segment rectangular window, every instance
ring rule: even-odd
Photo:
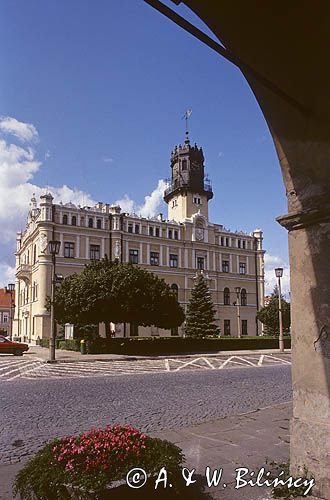
[[[100,246],[98,245],[90,245],[90,260],[100,260]]]
[[[128,233],[133,233],[133,224],[128,224]]]
[[[64,257],[69,258],[74,258],[74,243],[70,242],[65,242],[64,245]]]
[[[179,335],[178,331],[178,327],[174,327],[172,328],[171,329],[171,336],[177,336]]]
[[[149,227],[149,235],[152,236],[154,235],[153,227]]]
[[[238,238],[237,243],[238,248],[241,248],[241,240],[239,239]]]
[[[229,261],[227,260],[223,260],[222,263],[222,272],[227,273],[229,272]]]
[[[245,249],[246,249],[246,242],[244,239],[242,242],[242,248]]]
[[[246,263],[241,263],[240,261],[239,266],[239,274],[246,274]]]
[[[136,264],[138,264],[138,250],[131,250],[133,249],[129,250],[129,263]]]
[[[135,227],[135,234],[139,234],[140,232],[140,228],[138,224],[136,224]]]
[[[200,270],[204,270],[204,258],[202,257],[197,257],[197,269]]]
[[[225,238],[226,246],[229,247],[229,238],[227,237]]]
[[[230,321],[229,319],[225,319],[224,322],[224,334],[225,336],[229,336],[231,335],[230,326]]]
[[[175,268],[179,267],[178,266],[178,255],[174,254],[170,254],[170,261],[169,263],[170,267]]]
[[[224,246],[224,237],[221,237],[220,240],[220,245],[223,246]]]
[[[158,237],[160,236],[160,231],[158,227],[156,227],[155,230],[155,236]]]
[[[131,323],[130,326],[130,336],[133,337],[133,336],[135,337],[139,335],[138,332],[138,325]]]
[[[157,266],[159,265],[159,253],[157,252],[150,252],[150,265]]]
[[[169,230],[168,233],[168,238],[171,239],[172,239],[172,230]]]
[[[8,323],[9,321],[9,317],[7,313],[4,313],[3,316],[3,323]]]
[[[242,335],[248,335],[248,329],[247,320],[243,320],[242,319],[241,324]]]
[[[178,240],[178,232],[176,229],[174,232],[174,239],[177,240]]]

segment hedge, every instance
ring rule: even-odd
[[[109,339],[101,338],[87,342],[87,351],[91,354],[109,353],[114,354],[143,355],[160,354],[202,353],[211,352],[236,350],[277,349],[279,345],[278,338],[271,337],[227,338],[213,338],[197,339],[177,337],[138,337],[134,338],[115,338]],[[286,349],[291,348],[291,338],[285,338],[284,343]]]
[[[56,349],[64,350],[79,351],[80,349],[80,340],[76,339],[67,339],[69,340],[61,339],[56,339]],[[40,341],[39,346],[49,348],[49,338],[42,338],[44,339],[40,339]]]

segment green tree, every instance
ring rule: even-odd
[[[263,324],[265,328],[265,333],[269,335],[279,335],[279,314],[278,293],[278,289],[276,285],[270,298],[268,305],[264,307],[259,311],[257,313],[257,317]],[[282,322],[283,326],[283,332],[288,331],[291,322],[290,315],[290,304],[285,300],[283,295],[281,295]]]
[[[186,324],[186,335],[191,337],[200,338],[217,334],[218,330],[215,324],[215,310],[207,283],[203,275],[200,275],[196,281],[194,288],[192,289],[191,296],[187,309]]]
[[[55,318],[60,323],[68,322],[82,326],[91,324],[104,323],[108,337],[110,333],[110,322],[117,323],[133,323],[137,325],[148,326],[152,325],[167,329],[181,325],[184,319],[184,313],[175,296],[164,280],[149,272],[131,264],[121,264],[116,261],[112,262],[106,258],[87,265],[81,274],[74,274],[67,277],[57,289],[55,299]]]

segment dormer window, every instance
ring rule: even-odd
[[[199,205],[201,205],[201,198],[197,196],[194,196],[193,199],[194,204]]]

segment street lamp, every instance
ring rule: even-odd
[[[278,292],[279,312],[279,330],[280,328],[279,335],[279,346],[280,352],[284,352],[284,342],[283,335],[282,314],[281,293],[281,278],[283,275],[283,268],[276,268],[275,270],[275,274],[278,279]]]
[[[58,255],[60,249],[61,241],[51,240],[48,244],[49,253],[52,255],[52,269],[51,292],[51,315],[50,319],[51,323],[51,332],[49,345],[50,351],[49,356],[50,354],[49,362],[55,362],[55,336],[56,338],[55,329],[54,307],[55,299],[55,293],[56,275],[55,270],[56,272],[56,255]]]
[[[12,296],[15,289],[15,284],[11,283],[9,283],[5,289],[7,291],[5,292],[10,294],[10,338],[12,341],[12,336],[13,320],[13,316],[12,312],[13,306]]]
[[[237,322],[238,338],[241,338],[241,333],[240,314],[240,299],[241,287],[235,287],[235,290],[237,298],[236,302],[237,310]]]

